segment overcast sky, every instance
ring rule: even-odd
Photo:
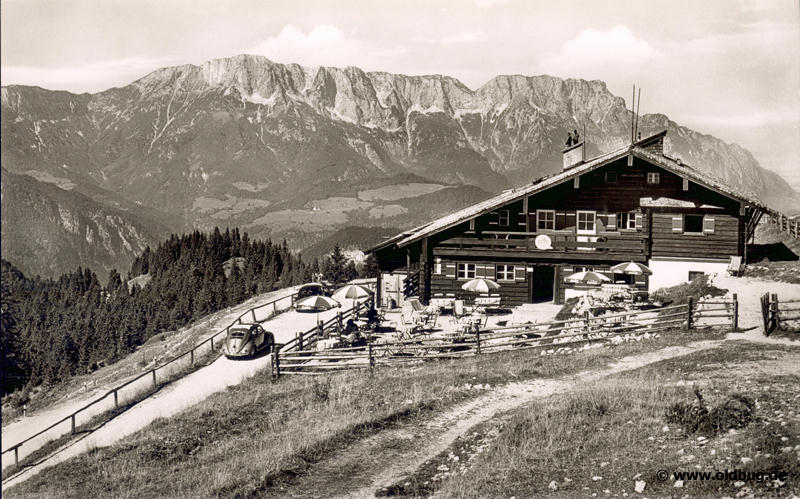
[[[277,62],[310,65],[348,66],[408,74],[446,74],[458,78],[474,90],[497,74],[548,75],[605,80],[611,91],[629,101],[633,82],[642,88],[642,112],[664,113],[679,123],[749,148],[764,166],[780,172],[800,188],[800,8],[799,0],[650,0],[628,1],[422,0],[372,1],[181,0],[0,0],[1,84],[24,84],[81,92],[93,92],[128,83],[159,67],[248,53],[261,54]]]

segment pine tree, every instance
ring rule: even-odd
[[[325,274],[326,279],[330,281],[337,286],[347,281],[347,259],[339,245],[337,244],[328,259],[328,265]]]

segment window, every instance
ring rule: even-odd
[[[658,172],[648,172],[647,175],[647,183],[650,184],[659,184],[660,182],[660,173]]]
[[[474,279],[476,276],[476,265],[469,263],[458,263],[457,266],[457,279]]]
[[[617,229],[636,229],[636,212],[629,212],[625,213],[617,213]]]
[[[687,215],[689,214],[683,216],[683,229],[684,233],[703,233],[703,215]]]
[[[692,281],[697,278],[705,275],[705,273],[700,271],[689,271],[688,274],[688,281]]]
[[[514,274],[515,270],[515,266],[511,265],[497,265],[496,270],[497,279],[501,281],[514,281],[515,277]]]
[[[595,217],[596,215],[594,211],[577,211],[577,230],[582,231],[595,231]]]
[[[537,230],[555,230],[555,210],[536,210],[537,224]]]
[[[499,226],[505,227],[509,226],[509,221],[510,219],[509,214],[509,210],[499,210],[498,215],[498,222]]]
[[[442,274],[442,265],[441,258],[437,257],[436,259],[435,257],[434,270],[434,274]]]
[[[607,171],[605,174],[605,179],[606,183],[617,183],[617,172],[615,171]]]

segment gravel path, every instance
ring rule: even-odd
[[[171,383],[98,429],[63,449],[45,462],[29,468],[9,481],[2,484],[3,490],[36,474],[44,469],[95,447],[107,446],[143,428],[158,418],[171,416],[199,402],[209,396],[254,375],[258,371],[269,366],[272,359],[268,356],[245,360],[230,360],[223,356],[211,364]],[[317,319],[325,321],[335,316],[340,309],[333,309],[316,315],[291,311],[280,315],[274,319],[263,323],[266,329],[275,332],[276,342],[285,342],[295,337],[296,331],[306,331],[316,324]]]
[[[744,277],[735,277],[720,274],[712,278],[711,283],[720,288],[729,290],[726,297],[731,297],[735,292],[738,298],[740,315],[739,324],[744,333],[735,333],[730,336],[735,339],[745,339],[756,342],[781,343],[798,345],[797,341],[793,342],[787,338],[765,337],[764,332],[760,299],[765,293],[778,294],[779,298],[786,299],[800,299],[800,285],[782,282],[778,282]]]

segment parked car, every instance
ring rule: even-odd
[[[297,291],[296,301],[310,296],[325,296],[329,294],[328,289],[324,284],[320,283],[310,283],[304,285]]]
[[[223,354],[229,358],[241,358],[252,357],[261,352],[271,353],[274,348],[275,342],[273,333],[265,330],[260,324],[243,323],[231,327],[228,331],[223,349]]]

